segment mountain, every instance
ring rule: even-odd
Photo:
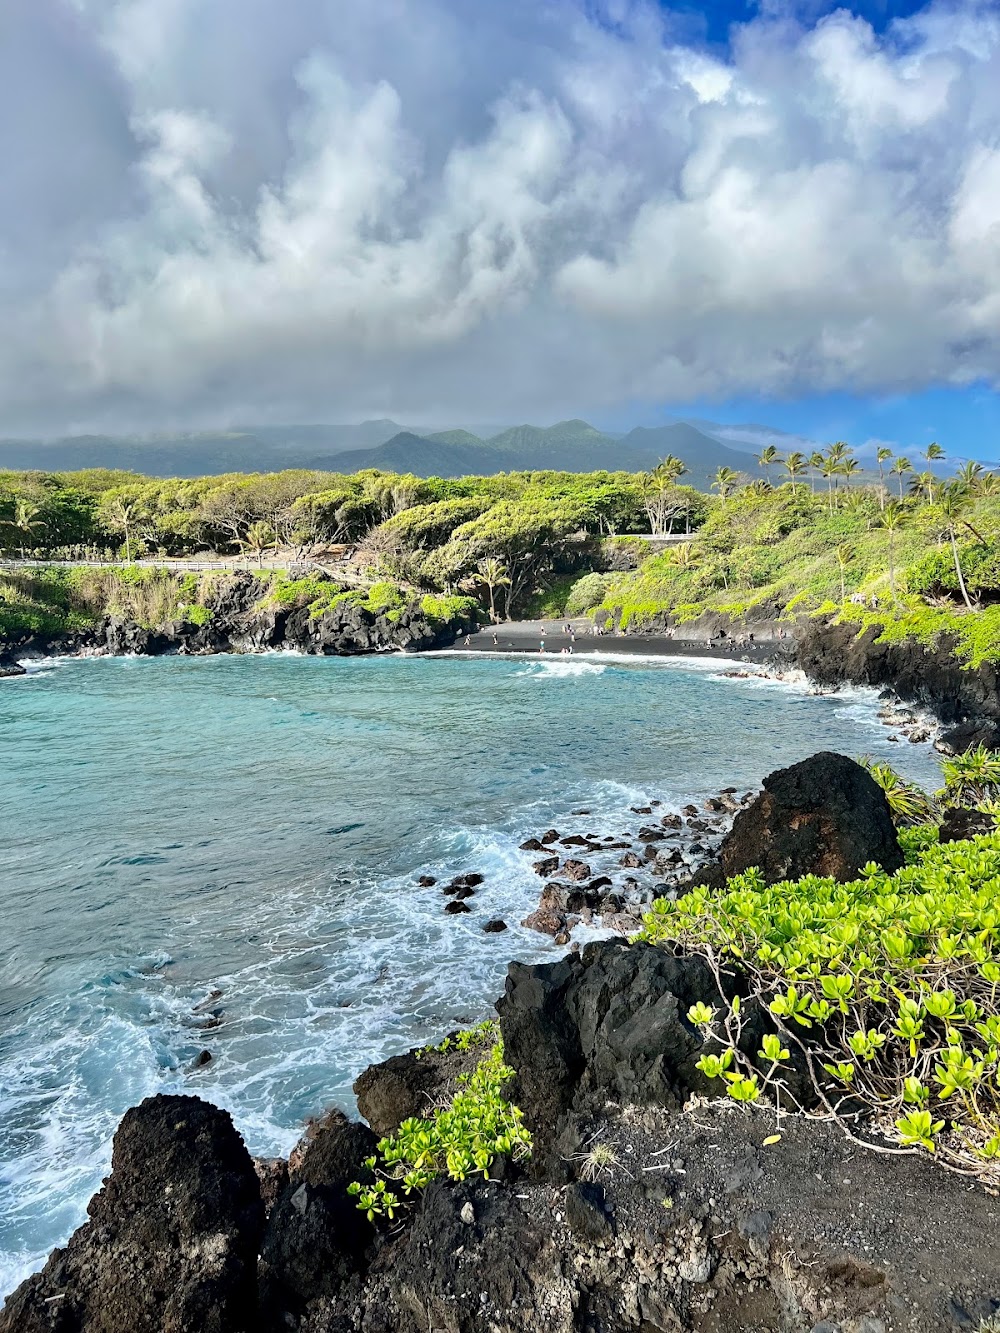
[[[689,423],[678,421],[654,428],[637,428],[624,436],[601,431],[579,418],[544,427],[522,424],[485,437],[463,428],[422,434],[385,419],[350,425],[301,425],[246,427],[229,431],[128,437],[84,436],[54,441],[0,441],[0,468],[69,471],[96,467],[178,477],[300,468],[350,473],[370,468],[426,475],[455,476],[503,471],[558,470],[573,472],[650,469],[668,452],[679,456],[688,466],[687,482],[706,489],[719,466],[759,476],[753,460]]]
[[[348,473],[372,468],[390,471],[409,472],[419,476],[453,476],[504,471],[555,470],[582,472],[601,470],[637,471],[651,469],[669,452],[681,458],[689,469],[684,481],[706,490],[717,469],[723,465],[752,476],[760,475],[757,465],[744,454],[730,449],[684,422],[653,428],[637,428],[622,438],[601,432],[581,421],[569,421],[547,428],[520,425],[483,441],[469,432],[442,432],[430,437],[404,431],[376,449],[347,451],[333,456],[312,458],[308,466]]]
[[[183,477],[292,468],[308,465],[308,459],[321,450],[334,454],[346,450],[375,448],[397,435],[403,427],[391,420],[379,420],[347,425],[299,425],[238,428],[229,431],[125,436],[86,435],[50,441],[28,440],[0,440],[0,468],[51,471],[70,471],[97,467],[141,472],[146,475]]]

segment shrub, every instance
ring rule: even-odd
[[[531,1151],[531,1136],[522,1123],[522,1112],[505,1098],[502,1090],[515,1072],[503,1062],[503,1048],[495,1022],[472,1030],[464,1046],[461,1033],[455,1043],[462,1050],[492,1036],[494,1044],[472,1073],[458,1076],[461,1088],[448,1107],[435,1111],[429,1119],[409,1118],[402,1123],[396,1135],[384,1138],[377,1144],[377,1154],[365,1163],[378,1177],[372,1186],[354,1182],[347,1188],[371,1222],[378,1214],[392,1218],[402,1202],[396,1189],[407,1195],[423,1188],[440,1174],[459,1181],[478,1171],[486,1178],[495,1156],[525,1157]]]
[[[588,573],[579,578],[572,584],[564,605],[564,614],[570,617],[581,615],[600,605],[606,594],[610,581],[608,577],[599,573]]]
[[[744,1022],[739,1001],[726,1002],[721,983],[719,1008],[703,1006],[687,1015],[715,1049],[698,1063],[704,1074],[721,1079],[733,1099],[752,1103],[766,1093],[795,1101],[781,1070],[797,1047],[826,1111],[846,1126],[887,1135],[901,1147],[935,1151],[949,1164],[1000,1184],[1000,834],[944,845],[934,843],[925,831],[909,841],[910,863],[891,876],[871,864],[850,884],[814,876],[767,887],[756,869],[731,879],[721,895],[699,887],[673,902],[659,898],[645,918],[642,937],[653,943],[687,947],[706,956],[715,968],[738,966],[773,1017],[777,1031],[751,1059],[737,1049]]]

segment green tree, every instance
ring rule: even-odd
[[[720,498],[724,504],[736,487],[739,480],[739,473],[726,466],[722,466],[717,471],[711,486],[719,492]]]
[[[46,525],[41,516],[42,512],[40,506],[23,497],[15,500],[14,516],[9,525],[21,538],[19,550],[23,561],[26,557],[26,547],[34,533],[44,530]]]
[[[480,560],[477,565],[476,580],[486,586],[488,593],[490,618],[492,623],[497,623],[498,619],[495,604],[495,594],[498,587],[509,586],[511,582],[504,563],[495,557],[487,557]]]
[[[776,446],[771,444],[763,449],[760,454],[756,455],[757,461],[764,472],[765,478],[770,485],[770,474],[769,469],[771,465],[780,463],[783,461]]]
[[[274,548],[278,541],[274,530],[267,522],[257,521],[248,527],[244,540],[244,547],[257,556],[258,567],[262,567],[265,552]]]
[[[783,461],[783,466],[788,475],[789,482],[793,487],[797,485],[797,478],[804,473],[808,465],[804,454],[800,451],[793,451],[786,456]]]
[[[881,526],[886,530],[888,538],[887,554],[890,589],[893,604],[898,610],[899,604],[896,586],[895,547],[895,536],[905,521],[906,515],[906,510],[902,503],[897,501],[890,501],[881,512],[880,519]]]
[[[971,497],[968,488],[959,482],[952,482],[942,488],[939,498],[939,506],[946,521],[946,532],[950,545],[960,591],[967,608],[970,612],[973,608],[968,592],[961,564],[960,554],[957,542],[957,529],[970,503]]]
[[[880,510],[884,509],[886,498],[886,490],[884,469],[883,465],[892,457],[892,449],[886,446],[879,446],[876,451],[876,457],[879,475],[879,498]]]
[[[903,497],[903,476],[907,473],[912,471],[912,464],[909,459],[904,456],[898,456],[893,461],[890,471],[897,475],[899,488],[899,500],[902,501]]]
[[[126,550],[126,562],[131,564],[132,556],[132,534],[137,516],[137,506],[135,502],[131,502],[123,496],[117,496],[112,501],[105,512],[105,521],[112,531],[122,533],[124,537]]]

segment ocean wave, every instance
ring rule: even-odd
[[[554,660],[537,661],[521,670],[514,672],[516,676],[540,679],[553,679],[600,675],[607,670],[606,664],[598,664],[577,660],[567,655]]]

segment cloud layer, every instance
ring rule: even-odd
[[[634,0],[368,0],[7,0],[0,67],[0,300],[7,336],[0,347],[0,433],[392,415],[411,419],[538,417],[752,392],[898,391],[1000,377],[1000,21],[988,2],[937,3],[879,36],[845,10],[811,23],[777,5],[734,32],[726,58],[683,44],[668,12]]]

